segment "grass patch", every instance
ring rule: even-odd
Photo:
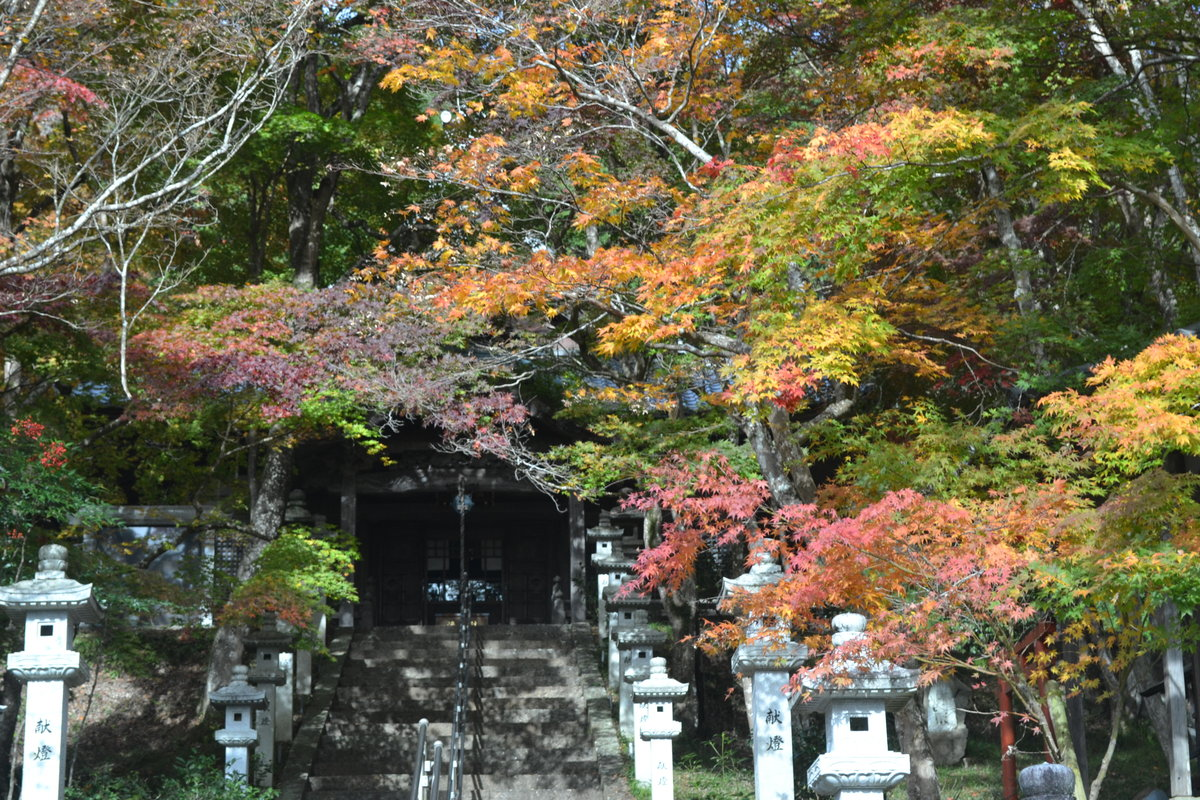
[[[753,762],[748,743],[728,732],[706,741],[682,741],[676,744],[675,800],[752,800],[754,796]],[[1152,787],[1166,789],[1168,785],[1167,765],[1160,746],[1148,725],[1139,723],[1129,725],[1122,731],[1114,757],[1100,795],[1100,800],[1127,800]],[[1001,773],[998,748],[994,742],[973,739],[968,745],[968,757],[963,764],[937,768],[942,800],[1002,800]],[[796,766],[797,798],[811,798],[805,779],[806,765],[798,760]],[[1094,751],[1089,754],[1093,774],[1100,763],[1105,743],[1099,735],[1088,744]],[[650,789],[636,784],[630,773],[630,784],[636,800],[650,800]],[[907,788],[902,783],[888,792],[889,799],[903,800]],[[1021,767],[1038,762],[1037,756],[1027,755],[1018,760]]]
[[[676,800],[754,800],[753,762],[748,743],[727,732],[705,741],[683,739],[677,743],[674,776],[674,796]],[[636,800],[649,800],[651,793],[650,787],[639,784],[633,777],[631,764],[629,778],[631,790]]]

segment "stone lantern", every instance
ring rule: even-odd
[[[826,722],[827,752],[814,761],[808,771],[808,785],[818,794],[835,796],[838,800],[884,800],[886,790],[898,784],[909,772],[909,755],[888,750],[885,712],[898,710],[915,694],[919,671],[873,660],[864,653],[841,661],[849,685],[837,685],[832,682],[804,681],[804,688],[815,693],[803,706],[804,710],[824,714]],[[834,645],[845,647],[865,637],[866,618],[860,614],[847,613],[834,616]]]
[[[756,800],[793,800],[794,782],[791,700],[786,693],[792,675],[802,664],[807,655],[807,648],[790,640],[787,629],[769,626],[769,620],[751,618],[747,630],[747,641],[738,647],[731,664],[733,672],[742,678],[753,742]],[[724,579],[719,599],[723,603],[737,603],[739,595],[752,594],[783,579],[782,569],[766,552],[760,551],[755,563],[747,573],[735,579]]]
[[[89,679],[86,665],[72,648],[77,622],[95,623],[100,621],[103,613],[90,586],[66,577],[67,549],[59,544],[40,547],[36,577],[0,589],[0,604],[15,624],[24,624],[24,650],[8,654],[7,669],[18,681],[26,684],[26,700],[23,763],[22,800],[59,800],[64,792],[67,707],[67,689]]]
[[[592,558],[593,564],[602,559],[610,559],[614,554],[614,543],[622,539],[623,531],[612,524],[610,513],[602,510],[598,526],[588,529],[586,533],[588,540],[594,543],[595,549]],[[597,568],[597,589],[598,629],[601,640],[608,636],[608,621],[604,609],[604,591],[612,581],[612,573]]]
[[[622,735],[630,739],[634,738],[635,718],[634,701],[631,688],[636,682],[644,679],[648,673],[653,655],[654,648],[666,645],[671,638],[665,632],[645,626],[620,629],[615,636],[619,657],[619,671],[622,677],[618,693],[619,700],[618,711],[619,725]]]
[[[228,685],[210,693],[209,698],[212,706],[224,709],[225,723],[223,728],[215,732],[214,737],[217,743],[225,747],[225,776],[232,780],[247,780],[250,773],[250,750],[258,743],[257,733],[252,724],[254,710],[267,708],[267,700],[264,691],[250,685],[247,681],[249,670],[245,665],[236,665],[233,669],[232,680]]]
[[[630,595],[618,597],[620,585],[609,585],[606,590],[603,608],[609,615],[609,626],[607,639],[608,657],[608,682],[610,690],[617,691],[620,684],[624,666],[621,660],[621,652],[618,646],[619,632],[645,628],[649,621],[649,610],[657,603],[653,598]]]
[[[285,524],[310,526],[318,531],[324,527],[324,518],[320,515],[314,515],[308,509],[305,502],[305,492],[296,488],[289,493],[284,515]],[[294,654],[294,693],[305,699],[312,694],[312,651],[308,649],[298,649]],[[312,627],[317,641],[323,643],[326,635],[327,621],[325,614],[319,610],[313,614]],[[288,656],[284,656],[285,663]]]
[[[264,614],[261,628],[243,638],[244,645],[252,649],[248,681],[265,694],[266,702],[265,708],[256,712],[257,750],[259,756],[254,783],[259,786],[271,787],[273,779],[277,727],[276,710],[280,705],[278,688],[286,685],[286,676],[279,662],[281,652],[290,645],[291,637],[275,628],[274,614]]]
[[[598,579],[606,582],[605,587],[599,591],[600,603],[598,607],[598,617],[605,612],[606,598],[613,597],[632,573],[636,562],[619,554],[615,553],[604,557],[593,556],[592,562],[597,572]],[[598,623],[599,634],[603,638],[608,638],[611,634],[613,620],[611,612],[606,620],[602,618]]]
[[[673,800],[673,763],[672,740],[681,733],[681,724],[673,718],[673,703],[687,694],[690,685],[668,678],[666,660],[656,656],[650,662],[648,678],[634,684],[632,689],[637,708],[637,719],[635,745],[635,779],[651,784],[651,800]]]
[[[293,715],[293,699],[291,681],[291,635],[277,629],[275,613],[263,613],[260,629],[244,636],[243,643],[253,650],[250,680],[261,688],[267,688],[268,706],[266,710],[269,715],[273,738],[272,747],[276,743],[290,741]],[[260,739],[260,752],[266,753],[266,743]]]

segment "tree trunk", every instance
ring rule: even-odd
[[[910,773],[907,780],[907,800],[940,800],[940,789],[932,751],[927,735],[926,724],[925,702],[926,689],[921,689],[903,708],[896,718],[903,749],[910,757]]]
[[[1046,701],[1049,714],[1055,730],[1061,756],[1061,763],[1071,769],[1076,775],[1074,795],[1075,800],[1087,800],[1085,789],[1087,778],[1082,772],[1070,731],[1065,693],[1061,685],[1056,681],[1046,681]]]
[[[1155,670],[1152,658],[1146,654],[1134,660],[1127,682],[1127,692],[1146,714],[1162,748],[1165,758],[1170,759],[1171,737],[1166,705],[1160,692],[1143,698],[1142,692],[1163,682],[1161,670]]]
[[[14,129],[0,131],[0,239],[7,239],[15,233],[17,222],[14,216],[14,210],[20,183],[20,173],[16,160],[16,154],[22,144],[25,128],[25,121],[20,121]]]
[[[255,533],[247,542],[235,576],[239,585],[254,575],[258,558],[268,543],[276,537],[283,521],[294,451],[291,442],[281,440],[270,445],[263,460],[262,474],[257,483],[257,489],[251,509],[251,526]],[[221,625],[217,629],[211,651],[206,683],[207,690],[201,699],[199,711],[201,717],[207,710],[209,693],[228,683],[234,666],[242,662],[243,654],[242,636],[246,632],[237,626]]]
[[[22,686],[11,673],[6,672],[3,677],[2,693],[4,709],[0,716],[0,787],[11,787],[14,768],[13,758],[14,750],[13,745],[15,738],[22,697]]]
[[[743,430],[756,457],[757,462],[776,504],[781,506],[802,503],[811,503],[815,498],[816,486],[803,451],[791,429],[791,424],[787,412],[777,406],[771,405],[766,411],[765,420],[745,418],[741,421]]]
[[[699,723],[698,689],[696,649],[692,643],[683,641],[694,635],[697,609],[697,592],[694,580],[688,578],[676,592],[668,592],[660,587],[659,593],[667,619],[672,628],[669,664],[671,677],[689,684],[688,693],[675,707],[676,716],[682,723],[685,731],[692,732],[697,730]],[[661,541],[662,510],[656,506],[646,512],[643,525],[643,540],[647,549],[657,546]]]
[[[289,258],[293,273],[293,285],[306,290],[320,286],[320,255],[324,221],[331,206],[340,176],[340,171],[330,170],[314,185],[319,167],[312,164],[307,164],[289,171],[285,182],[288,190],[289,234]]]

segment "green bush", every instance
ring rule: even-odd
[[[65,796],[67,800],[273,800],[279,795],[275,790],[252,787],[243,781],[232,781],[225,778],[222,767],[214,758],[193,753],[190,757],[178,759],[175,774],[156,780],[147,780],[136,776],[103,774],[94,775],[85,781],[67,788]]]

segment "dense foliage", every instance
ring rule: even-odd
[[[1182,636],[1156,613],[1169,600],[1188,612],[1200,599],[1195,481],[1185,474],[1198,455],[1196,338],[1176,329],[1200,317],[1200,175],[1192,118],[1200,18],[1184,1],[1028,3],[666,0],[515,4],[482,0],[213,4],[199,0],[155,6],[109,3],[13,4],[0,29],[0,350],[4,363],[4,492],[0,530],[54,532],[89,498],[191,501],[225,491],[224,521],[248,537],[247,604],[285,595],[297,623],[325,596],[345,596],[346,554],[321,538],[280,533],[294,449],[302,443],[342,438],[378,455],[394,429],[415,420],[442,429],[452,450],[503,457],[542,488],[612,502],[619,491],[662,523],[641,560],[639,586],[694,610],[697,566],[765,549],[785,565],[786,579],[741,610],[786,620],[820,652],[828,652],[827,616],[844,607],[871,613],[873,645],[885,656],[1006,679],[1045,731],[1043,677],[1108,697],[1116,720],[1133,665]],[[54,438],[82,443],[69,451],[79,475],[59,464]],[[735,623],[711,630],[713,642],[737,642],[743,628]],[[1046,633],[1036,658],[1024,648],[1031,629]],[[1050,733],[1050,753],[1065,758],[1066,742]]]

